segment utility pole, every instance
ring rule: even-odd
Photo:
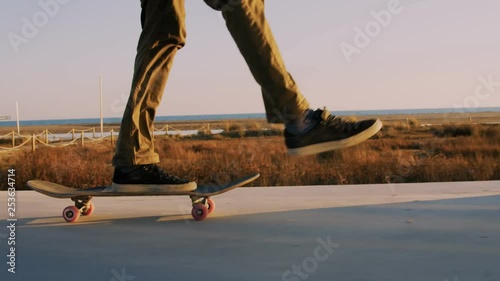
[[[99,76],[99,83],[100,101],[100,127],[101,135],[100,133],[101,139],[103,136],[103,101],[102,84],[102,76]]]

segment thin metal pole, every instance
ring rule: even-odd
[[[103,100],[102,83],[102,76],[99,76],[99,82],[100,100],[100,121],[101,139],[103,136]]]

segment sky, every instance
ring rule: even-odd
[[[425,108],[455,108],[500,107],[500,1],[490,0],[288,0],[266,0],[266,14],[288,69],[313,108],[326,106],[331,110],[367,110]],[[137,42],[140,31],[140,0],[12,0],[0,2],[0,114],[15,117],[18,100],[21,120],[86,118],[99,117],[99,76],[103,77],[103,111],[105,117],[121,117],[130,89]],[[180,115],[246,113],[263,113],[264,109],[260,90],[226,29],[221,15],[198,0],[186,0],[187,44],[176,56],[158,115]],[[43,9],[47,3],[52,4],[52,10]]]

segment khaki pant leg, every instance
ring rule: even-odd
[[[153,124],[157,108],[160,103],[167,80],[176,52],[184,46],[186,38],[184,0],[141,0],[142,9],[141,20],[143,29],[138,44],[131,91],[122,121],[113,162],[113,166],[126,166],[159,163],[159,156],[154,151],[154,146],[152,133],[154,129]]]
[[[272,123],[283,123],[295,119],[296,116],[302,114],[309,108],[309,104],[303,96],[293,78],[287,71],[275,40],[264,14],[264,0],[248,0],[234,1],[228,1],[228,4],[222,8],[222,13],[226,22],[227,27],[240,51],[247,63],[255,79],[261,87],[268,121]]]

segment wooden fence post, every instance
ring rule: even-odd
[[[35,134],[32,134],[32,152],[34,152],[36,148],[36,138]]]
[[[95,127],[93,127],[92,130],[93,134],[93,138],[95,138]]]
[[[114,144],[114,138],[113,133],[114,135],[114,131],[115,130],[111,129],[111,136],[110,134],[111,140],[111,146],[115,145]]]
[[[81,144],[83,148],[84,146],[84,131],[81,131]]]
[[[72,141],[76,140],[75,139],[75,130],[74,127],[71,131],[72,135]]]
[[[12,134],[12,147],[15,147],[15,134],[13,130],[11,134]]]
[[[45,141],[48,145],[49,141],[49,132],[47,128],[45,131]]]

